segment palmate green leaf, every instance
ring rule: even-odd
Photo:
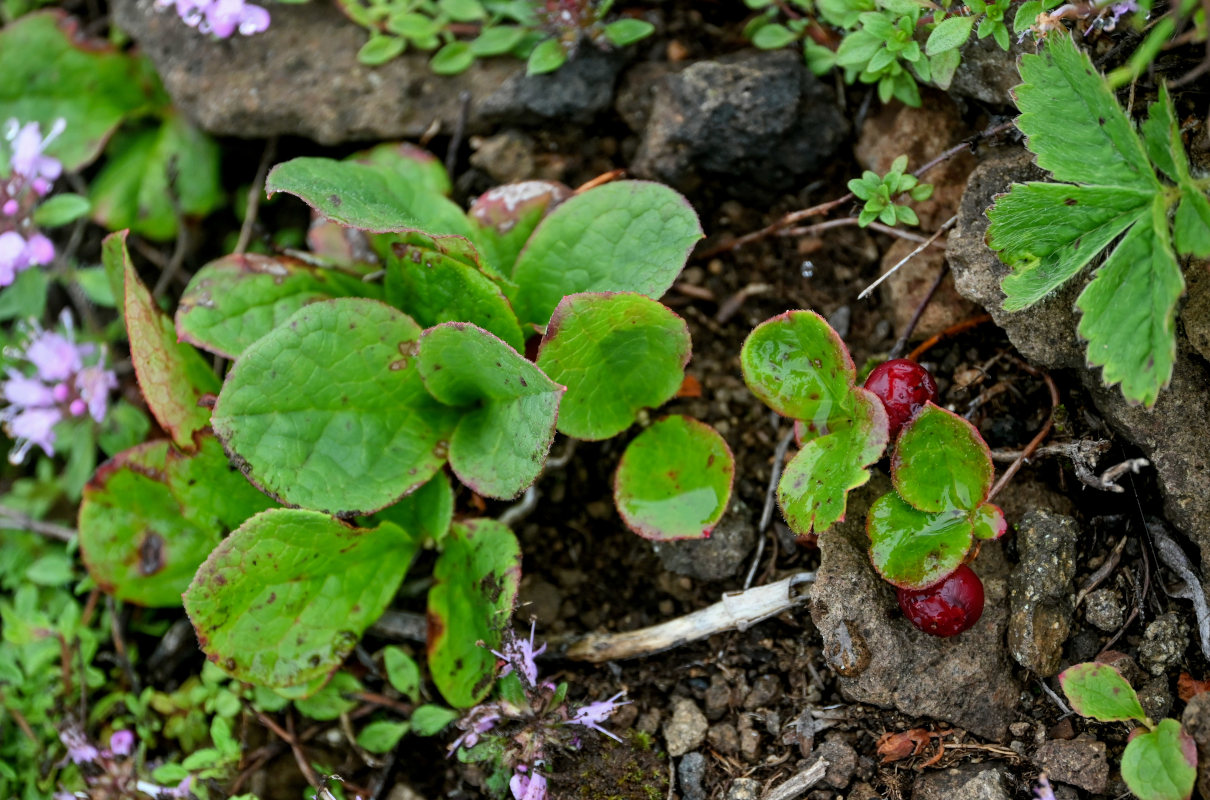
[[[285,503],[342,514],[366,514],[386,506],[431,478],[446,460],[447,444],[461,414],[435,401],[423,387],[415,356],[420,329],[408,316],[376,300],[343,298],[309,304],[246,350],[228,376],[213,412],[213,428],[250,480]]]
[[[734,459],[724,439],[709,425],[681,415],[672,415],[653,424],[628,445],[615,474],[614,497],[618,511],[629,528],[645,538],[659,541],[706,538],[725,513],[731,495],[734,472]]]
[[[632,425],[643,408],[657,408],[672,398],[682,383],[691,348],[689,332],[685,321],[659,302],[635,293],[582,293],[565,297],[552,316],[535,363],[553,380],[568,387],[559,409],[558,430],[566,435],[585,440],[598,440],[613,437]]]
[[[355,646],[364,630],[381,615],[395,594],[419,546],[420,541],[389,522],[371,530],[354,528],[322,513],[293,509],[272,509],[250,519],[224,540],[201,566],[184,596],[185,608],[197,632],[199,644],[207,657],[227,674],[239,680],[271,688],[297,686],[310,683],[333,672]]]
[[[685,198],[665,185],[642,181],[621,181],[607,184],[575,196],[562,203],[539,224],[518,258],[512,279],[520,286],[511,297],[520,320],[545,326],[556,305],[567,295],[582,292],[638,292],[657,299],[671,286],[703,232],[696,214]]]
[[[82,557],[97,585],[120,600],[151,607],[180,607],[180,597],[199,566],[227,532],[239,526],[245,519],[272,506],[272,501],[232,470],[218,440],[206,435],[194,455],[183,454],[165,440],[149,442],[124,451],[103,465],[84,489],[78,524]]]
[[[988,447],[972,424],[930,401],[903,429],[897,441],[891,465],[894,486],[901,498],[919,511],[935,512],[957,509],[973,511],[984,501],[992,485],[993,468]]]
[[[175,318],[176,328],[180,339],[213,353],[235,359],[249,346],[279,325],[301,308],[311,303],[336,297],[378,294],[377,287],[335,270],[318,268],[289,257],[252,254],[233,254],[206,264],[193,276],[180,299]]]
[[[1136,720],[1144,723],[1148,719],[1134,690],[1121,674],[1112,666],[1095,663],[1082,663],[1069,668],[1059,675],[1059,681],[1063,691],[1076,713],[1103,722]]]
[[[1197,777],[1198,751],[1194,739],[1183,730],[1180,723],[1174,719],[1163,719],[1151,732],[1141,733],[1130,740],[1122,756],[1121,769],[1122,776],[1131,792],[1140,800],[1187,800],[1191,797]]]
[[[470,323],[447,322],[424,331],[420,341],[418,367],[426,388],[439,402],[465,410],[448,442],[449,464],[460,480],[481,495],[505,499],[514,497],[537,480],[552,442],[561,398],[566,390],[495,335]]]
[[[959,509],[936,512],[926,512],[915,509],[893,492],[884,495],[871,507],[867,520],[871,559],[875,568],[884,579],[896,586],[907,589],[919,589],[932,585],[951,573],[962,564],[972,543],[973,527],[968,514]]]
[[[518,594],[521,572],[520,546],[511,530],[495,520],[477,519],[454,524],[433,570],[434,584],[428,595],[428,664],[434,682],[446,701],[457,708],[467,708],[481,701],[489,692],[494,681],[496,660],[490,649],[500,650],[503,631],[508,624]]]

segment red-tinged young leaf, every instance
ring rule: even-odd
[[[1122,756],[1121,769],[1122,776],[1131,792],[1140,800],[1188,800],[1191,796],[1197,777],[1198,754],[1196,744],[1175,719],[1163,719],[1152,731],[1139,734],[1130,740]]]
[[[928,512],[938,512],[953,509],[972,511],[985,500],[992,484],[993,468],[988,447],[973,425],[960,417],[930,402],[904,428],[897,442],[892,460],[892,479],[898,494],[916,509]]]
[[[493,334],[469,323],[448,322],[425,331],[420,340],[418,367],[428,393],[444,404],[465,410],[449,440],[448,453],[451,467],[460,480],[480,495],[505,499],[514,497],[535,481],[541,470],[553,439],[561,398],[566,390]]]
[[[706,538],[724,514],[730,499],[734,474],[734,459],[725,441],[710,425],[679,415],[673,415],[656,422],[629,444],[621,459],[614,481],[614,499],[620,514],[629,528],[645,538],[657,541]]]
[[[1147,718],[1134,690],[1116,669],[1109,665],[1096,663],[1082,663],[1069,668],[1059,675],[1060,684],[1072,707],[1078,714],[1105,722],[1135,720],[1145,722]]]
[[[585,440],[609,439],[630,427],[643,409],[659,407],[673,397],[681,385],[692,347],[686,322],[658,301],[636,293],[585,293],[565,296],[553,313],[535,363],[555,381],[568,387],[560,408],[558,430],[568,436]]]
[[[1000,538],[1007,532],[1008,526],[1002,510],[996,505],[985,502],[979,505],[972,514],[973,531],[975,538],[985,540],[992,540]]]
[[[220,381],[199,353],[190,345],[178,342],[174,323],[157,305],[135,271],[126,248],[126,231],[107,236],[103,246],[103,257],[109,270],[121,270],[124,276],[124,313],[133,364],[140,388],[150,410],[162,428],[169,433],[178,447],[187,451],[195,449],[194,436],[210,424],[210,411],[201,402],[206,395],[212,395],[219,390]]]
[[[932,513],[916,510],[894,493],[888,493],[875,502],[868,514],[867,525],[872,563],[881,576],[890,583],[903,589],[923,589],[936,583],[950,574],[962,564],[972,544],[972,525],[967,514],[958,509]]]
[[[100,467],[85,489],[78,519],[81,554],[91,576],[103,590],[123,601],[151,607],[180,607],[181,596],[199,566],[228,532],[251,516],[270,507],[272,502],[231,468],[219,443],[213,436],[203,436],[196,454],[183,454],[165,440],[148,442],[122,452]]]
[[[342,225],[313,211],[311,222],[308,227],[306,237],[307,249],[320,261],[351,270],[362,276],[377,271],[377,258],[370,246],[370,235],[360,230]]]
[[[378,287],[334,270],[318,268],[285,256],[272,257],[254,254],[233,254],[208,263],[193,276],[180,299],[175,318],[179,338],[215,354],[235,360],[250,345],[275,328],[301,308],[311,303],[336,297],[373,295]]]
[[[307,685],[334,672],[356,645],[365,629],[380,616],[393,598],[419,546],[420,541],[389,522],[371,530],[352,527],[322,513],[295,509],[272,509],[251,518],[224,540],[201,566],[184,596],[185,608],[195,628],[199,644],[209,660],[235,679],[271,688]]]
[[[507,526],[491,519],[476,519],[454,524],[433,569],[434,584],[428,595],[428,664],[434,682],[446,701],[458,709],[473,706],[487,696],[494,682],[496,659],[489,650],[499,650],[516,601],[521,576],[521,552],[516,538]]]
[[[844,518],[848,492],[866,483],[870,479],[867,467],[882,455],[889,438],[886,410],[880,400],[867,390],[854,388],[848,399],[854,417],[851,422],[833,419],[829,433],[811,438],[801,445],[801,449],[787,465],[777,488],[779,504],[790,527],[799,536],[822,533]]]
[[[560,183],[543,181],[527,181],[499,186],[489,190],[478,197],[467,213],[476,230],[475,241],[487,259],[500,274],[511,279],[518,256],[540,221],[560,203],[572,196],[572,189]]]

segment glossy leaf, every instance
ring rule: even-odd
[[[539,222],[557,205],[572,195],[571,190],[563,184],[545,181],[527,181],[499,186],[485,192],[476,199],[467,213],[476,230],[474,238],[484,256],[501,275],[511,278],[518,256]]]
[[[439,471],[425,484],[400,500],[376,513],[372,519],[376,521],[390,521],[421,540],[439,543],[448,532],[452,520],[454,504],[453,490],[445,471]]]
[[[725,512],[731,496],[734,473],[734,459],[725,441],[710,425],[679,415],[672,415],[653,424],[629,444],[621,459],[614,481],[614,499],[620,514],[629,528],[645,538],[655,540],[700,539],[708,536]]]
[[[515,536],[508,527],[494,520],[479,519],[454,524],[433,570],[434,584],[428,594],[428,664],[434,682],[446,701],[459,709],[473,706],[487,696],[494,682],[496,659],[489,649],[499,649],[515,603],[520,582],[521,560],[520,548]]]
[[[702,233],[698,217],[684,197],[664,185],[640,181],[622,181],[607,184],[570,198],[555,209],[537,226],[517,261],[513,278],[519,286],[512,298],[520,321],[545,326],[556,305],[567,295],[581,292],[630,291],[658,298],[672,285]]]
[[[454,258],[421,246],[395,243],[384,260],[386,272],[384,283],[387,302],[401,309],[424,328],[451,321],[470,322],[494,334],[514,349],[524,350],[523,333],[511,305],[497,285],[477,269]]]
[[[957,509],[972,511],[986,498],[992,484],[993,468],[988,448],[976,429],[966,420],[930,402],[905,426],[897,441],[892,461],[892,477],[897,493],[908,503],[919,510],[933,512]]]
[[[959,509],[933,513],[916,510],[894,493],[888,493],[873,504],[867,518],[867,530],[870,540],[870,553],[874,567],[884,579],[896,586],[908,589],[921,589],[936,583],[954,571],[963,561],[972,543],[972,525],[967,515]]]
[[[591,440],[610,438],[630,427],[644,408],[657,408],[675,396],[682,383],[691,348],[687,323],[660,303],[643,295],[628,293],[586,293],[566,296],[553,313],[535,363],[553,380],[568,387],[559,411],[558,431],[575,438]]]
[[[5,25],[0,32],[0,121],[39,122],[43,136],[48,135],[57,119],[65,119],[64,131],[47,147],[47,153],[59,159],[67,172],[76,171],[95,159],[120,121],[150,104],[151,78],[143,73],[137,60],[98,40],[86,40],[80,34],[78,22],[59,11],[33,12]]]
[[[425,331],[420,342],[419,369],[427,390],[442,403],[466,409],[450,439],[448,451],[451,467],[462,482],[481,495],[500,498],[515,497],[538,477],[552,441],[561,397],[566,389],[551,380],[537,367],[489,332],[470,324],[450,322]]]
[[[352,527],[322,513],[292,509],[273,509],[251,518],[221,543],[200,568],[184,597],[186,611],[195,627],[200,646],[210,660],[235,679],[271,688],[297,686],[331,674],[354,648],[364,629],[380,616],[394,596],[418,547],[418,541],[388,522],[372,530]]]
[[[1000,538],[1007,532],[1008,528],[1003,512],[999,507],[985,501],[977,507],[971,516],[974,536],[978,539],[992,540]]]
[[[1063,691],[1076,713],[1104,722],[1136,720],[1142,722],[1148,719],[1134,690],[1118,671],[1109,665],[1094,663],[1082,663],[1069,668],[1059,675],[1059,681]]]
[[[377,301],[345,297],[309,304],[246,350],[228,376],[213,413],[214,429],[250,480],[285,503],[342,514],[368,513],[390,504],[431,478],[446,460],[446,445],[460,414],[436,402],[423,387],[415,356],[420,329],[408,316]]]
[[[233,254],[208,263],[193,276],[180,300],[176,314],[176,329],[181,340],[228,358],[237,358],[247,347],[278,326],[299,309],[311,303],[336,297],[366,295],[376,292],[376,287],[334,270],[318,268],[285,256],[272,257],[254,254]]]
[[[101,466],[84,490],[78,521],[81,555],[97,585],[120,600],[150,607],[180,607],[181,596],[197,569],[223,537],[251,516],[270,507],[273,503],[232,469],[216,438],[205,436],[195,454],[183,454],[165,440],[144,443],[123,452]]]
[[[178,342],[172,320],[162,312],[135,271],[126,248],[126,231],[108,236],[103,243],[103,256],[107,270],[121,271],[124,282],[124,314],[131,351],[131,358],[140,388],[151,412],[163,429],[170,433],[175,444],[185,451],[194,449],[194,436],[210,424],[210,411],[202,403],[203,398],[218,391],[221,382],[199,353],[187,343]]]
[[[178,234],[179,214],[203,217],[220,206],[224,199],[219,173],[220,153],[217,143],[177,113],[168,113],[158,126],[121,131],[107,149],[103,166],[88,187],[94,221],[112,230],[125,228],[155,241],[169,241]]]
[[[1131,792],[1140,800],[1187,800],[1191,797],[1197,778],[1198,751],[1194,739],[1183,731],[1179,722],[1174,719],[1163,719],[1152,731],[1139,734],[1129,741],[1122,756],[1121,769],[1122,776]]]

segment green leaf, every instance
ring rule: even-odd
[[[358,51],[357,58],[359,62],[368,66],[377,66],[387,63],[402,54],[407,46],[404,39],[394,36],[372,33],[370,37]]]
[[[499,274],[511,279],[518,256],[536,227],[551,210],[573,194],[564,184],[545,181],[525,181],[496,187],[485,192],[476,199],[467,213],[476,230],[474,240],[485,257]]]
[[[183,454],[165,440],[148,442],[121,453],[103,465],[84,489],[78,523],[82,557],[97,585],[120,600],[150,607],[176,607],[193,574],[221,539],[251,516],[272,506],[272,502],[247,482],[240,473],[232,471],[217,439],[204,435],[195,455]]]
[[[88,199],[80,195],[67,193],[52,196],[40,204],[35,210],[32,216],[33,223],[38,226],[44,228],[58,227],[72,222],[87,215],[91,209],[91,205]]]
[[[322,721],[334,720],[356,708],[358,704],[356,700],[351,699],[346,696],[363,690],[362,684],[353,676],[346,672],[337,671],[328,682],[326,675],[317,678],[310,691],[305,692],[304,696],[295,699],[295,707],[300,713],[309,718]],[[293,690],[288,691],[293,697]]]
[[[1102,380],[1108,387],[1119,383],[1127,401],[1152,406],[1170,379],[1176,354],[1175,319],[1176,307],[1184,288],[1184,280],[1169,239],[1165,207],[1162,196],[1157,195],[1149,217],[1142,220],[1129,231],[1102,266],[1077,300],[1076,305],[1084,313],[1077,331],[1088,343],[1088,364],[1104,367]]]
[[[410,729],[411,725],[407,722],[398,722],[386,720],[377,720],[368,724],[357,734],[356,741],[358,746],[367,751],[379,754],[387,753],[393,750],[402,738]]]
[[[684,197],[664,185],[642,181],[620,181],[604,185],[575,196],[562,203],[539,224],[518,259],[513,278],[520,287],[512,298],[520,321],[545,325],[558,302],[566,295],[581,292],[638,292],[657,299],[672,285],[702,233],[697,216]]]
[[[1059,675],[1059,681],[1063,691],[1076,713],[1104,722],[1136,720],[1144,723],[1147,718],[1134,690],[1118,671],[1111,666],[1095,663],[1082,663],[1069,668]]]
[[[173,322],[160,309],[136,273],[126,248],[126,231],[107,236],[103,243],[103,257],[107,269],[121,270],[124,276],[124,313],[131,351],[131,357],[140,388],[151,412],[164,430],[170,433],[175,444],[183,450],[194,450],[194,436],[210,424],[210,410],[202,404],[203,398],[218,391],[220,382],[202,356],[188,344],[178,342]]]
[[[988,447],[972,424],[961,417],[930,402],[903,428],[897,441],[891,465],[893,482],[896,490],[903,500],[920,511],[935,512],[957,509],[972,511],[985,500],[992,484],[993,468]]]
[[[428,186],[411,181],[394,170],[384,169],[380,166],[321,158],[303,157],[279,164],[270,171],[266,181],[266,191],[270,197],[279,191],[295,195],[324,216],[351,227],[373,232],[400,232],[422,229],[430,234],[454,234],[469,237],[473,230],[459,208],[447,198],[434,194]]]
[[[617,47],[628,46],[648,37],[654,33],[656,27],[651,23],[644,20],[630,18],[625,18],[607,24],[604,28],[604,36],[611,44]]]
[[[527,76],[546,74],[555,71],[567,61],[567,52],[562,42],[555,38],[548,38],[537,45],[531,52],[527,61]]]
[[[376,513],[372,519],[376,521],[390,521],[422,540],[440,543],[447,533],[452,519],[454,503],[453,491],[445,471],[439,471],[432,479],[394,504]]]
[[[512,498],[531,485],[540,473],[553,438],[560,400],[565,388],[550,380],[541,370],[492,334],[472,324],[448,322],[423,332],[419,353],[419,371],[429,392],[442,403],[466,409],[453,434],[448,449],[451,468],[460,480],[480,495],[499,498]]]
[[[975,17],[971,16],[952,16],[940,22],[934,27],[925,44],[925,52],[930,56],[936,55],[942,52],[959,48],[966,43],[970,36]]]
[[[1183,193],[1173,221],[1173,243],[1177,252],[1199,258],[1210,256],[1210,200],[1194,187],[1183,188]]]
[[[411,723],[416,734],[422,736],[431,736],[437,734],[449,724],[458,718],[459,714],[455,710],[432,704],[426,704],[415,709],[411,718]]]
[[[246,348],[277,327],[298,310],[311,303],[336,297],[371,294],[377,290],[374,286],[334,270],[318,268],[285,256],[272,257],[254,254],[233,254],[208,263],[193,276],[179,301],[175,321],[179,339],[228,358],[238,358]]]
[[[621,433],[633,423],[644,408],[657,408],[675,396],[684,378],[684,369],[690,357],[690,336],[685,321],[657,301],[634,293],[585,293],[566,296],[553,313],[535,363],[552,379],[567,387],[558,418],[558,430],[568,436],[588,440],[606,439]]]
[[[870,540],[870,553],[874,567],[884,579],[896,586],[907,589],[921,589],[936,583],[961,566],[972,543],[972,525],[966,513],[956,509],[932,513],[916,510],[893,492],[884,495],[871,507],[867,519],[867,530]]]
[[[471,322],[489,331],[518,351],[524,348],[523,332],[511,305],[497,285],[479,270],[456,259],[423,247],[399,242],[392,245],[383,262],[386,270],[384,281],[385,300],[408,314],[421,326],[428,327],[450,321]]]
[[[837,51],[836,56],[837,63],[843,67],[864,68],[875,55],[884,45],[884,40],[864,30],[859,30],[844,37]]]
[[[184,596],[185,607],[206,657],[235,679],[271,688],[295,686],[321,678],[334,671],[353,649],[365,628],[380,616],[395,595],[420,542],[389,522],[371,530],[351,527],[321,513],[294,509],[276,509],[263,512],[244,523],[216,548],[197,573]]]
[[[822,76],[831,70],[836,64],[836,55],[832,50],[815,42],[808,37],[803,40],[805,62],[811,72],[817,76]]]
[[[1039,14],[1044,10],[1044,6],[1041,0],[1027,0],[1019,6],[1013,20],[1013,28],[1015,34],[1020,35],[1031,28],[1035,23]]]
[[[770,23],[759,28],[752,37],[752,44],[760,49],[767,50],[780,49],[789,45],[798,39],[798,35],[783,25],[775,23]]]
[[[407,142],[387,142],[354,154],[347,159],[349,161],[386,170],[418,191],[450,196],[452,185],[442,162],[429,151]]]
[[[508,53],[520,44],[525,35],[525,30],[517,26],[500,25],[483,29],[477,38],[470,42],[471,52],[478,57],[485,57],[501,55]]]
[[[491,691],[497,658],[489,651],[500,647],[504,630],[514,607],[520,582],[521,556],[518,541],[508,527],[494,520],[478,519],[454,524],[433,570],[434,584],[428,594],[428,664],[434,682],[444,698],[456,708],[467,708],[481,701]]]
[[[1123,778],[1131,792],[1140,800],[1187,800],[1191,797],[1197,777],[1198,752],[1194,739],[1182,730],[1180,722],[1173,719],[1163,719],[1152,731],[1139,734],[1129,741],[1122,757],[1121,770]]]
[[[1008,527],[1002,511],[999,507],[985,501],[977,507],[971,516],[974,536],[979,539],[988,540],[998,539],[1007,532]]]
[[[725,440],[709,425],[681,415],[672,415],[653,424],[626,447],[615,476],[614,497],[619,512],[627,526],[644,538],[659,541],[706,538],[724,514],[730,499],[734,475],[734,460]]]
[[[47,153],[61,161],[65,170],[73,173],[96,158],[108,137],[123,119],[149,105],[151,86],[138,61],[101,42],[80,37],[79,22],[59,11],[45,11],[27,15],[6,25],[0,33],[0,120],[15,119],[22,123],[38,121],[43,137],[50,133],[57,119],[66,120],[63,132],[47,147]]]
[[[956,48],[944,51],[930,58],[930,65],[933,83],[942,90],[948,90],[961,60],[960,49]]]
[[[182,215],[204,216],[220,206],[224,198],[219,174],[220,152],[217,143],[176,113],[166,115],[158,127],[119,132],[107,149],[107,158],[89,188],[94,221],[112,230],[125,228],[155,241],[169,241],[178,234],[178,207]]]
[[[1189,179],[1189,167],[1185,152],[1171,99],[1166,86],[1161,84],[1158,100],[1149,107],[1148,116],[1141,127],[1145,149],[1151,162],[1171,180],[1176,183]]]
[[[40,318],[44,315],[51,279],[50,271],[39,269],[28,269],[17,274],[14,282],[0,291],[0,322],[20,318]]]
[[[345,298],[309,304],[247,349],[228,375],[214,410],[213,428],[250,480],[283,502],[343,514],[368,513],[390,504],[431,478],[445,461],[446,445],[460,414],[437,403],[425,390],[414,358],[421,328],[400,312],[374,300]]]
[[[485,19],[487,14],[479,0],[438,0],[438,7],[442,13],[446,14],[456,22],[473,22]]]
[[[443,46],[433,57],[429,63],[429,67],[434,74],[441,75],[456,75],[468,69],[475,60],[475,56],[468,43],[460,41],[452,41]]]
[[[415,660],[399,647],[395,646],[389,646],[383,649],[384,664],[389,682],[394,689],[409,698],[412,703],[418,703],[420,698],[421,678],[419,668]]]

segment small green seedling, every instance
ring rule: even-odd
[[[905,174],[908,160],[906,155],[901,155],[894,160],[889,172],[881,176],[869,170],[865,171],[860,179],[849,180],[848,186],[853,195],[864,201],[864,206],[858,217],[860,227],[865,227],[876,220],[889,227],[899,223],[918,226],[919,220],[914,210],[908,206],[896,204],[894,200],[905,193],[917,202],[930,198],[934,190],[932,184],[921,184],[914,175]]]
[[[1197,777],[1198,754],[1195,742],[1175,719],[1165,719],[1156,724],[1147,717],[1134,690],[1118,671],[1108,664],[1084,663],[1071,667],[1060,674],[1059,680],[1064,692],[1077,714],[1103,722],[1138,722],[1141,727],[1134,730],[1122,756],[1121,771],[1123,779],[1132,793],[1141,800],[1189,800]]]

